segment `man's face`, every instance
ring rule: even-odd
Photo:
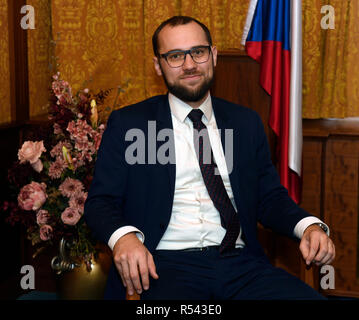
[[[174,68],[170,67],[164,58],[160,58],[154,57],[155,68],[158,75],[162,75],[169,91],[170,92],[185,102],[200,102],[205,99],[213,80],[214,73],[214,69],[217,59],[217,51],[215,47],[212,47],[210,56],[207,62],[199,64],[193,61],[189,54],[186,55],[184,63],[181,67]],[[158,50],[161,55],[173,50],[188,50],[194,47],[209,45],[205,32],[196,22],[191,23],[174,27],[168,25],[161,30],[158,36]]]

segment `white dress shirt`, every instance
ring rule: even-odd
[[[200,169],[193,142],[193,123],[187,116],[193,108],[170,93],[168,94],[174,133],[176,163],[176,177],[174,198],[171,217],[167,228],[156,249],[178,250],[188,248],[220,245],[226,231],[221,225],[220,215],[213,203],[207,191]],[[217,127],[215,116],[212,110],[211,96],[209,94],[206,100],[198,107],[203,111],[202,122],[206,125],[214,157],[228,195],[235,209],[237,209],[235,204],[220,136]],[[130,232],[134,232],[143,243],[145,235],[139,230],[132,226],[125,226],[116,230],[109,239],[108,245],[112,249],[119,238]],[[300,239],[308,226],[314,223],[323,223],[320,219],[313,217],[308,217],[299,221],[294,229],[294,235]],[[236,247],[245,246],[241,231],[236,242]]]

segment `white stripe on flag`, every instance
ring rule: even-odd
[[[248,34],[250,29],[255,11],[257,4],[258,0],[251,0],[249,5],[245,24],[243,33],[241,43],[243,46],[245,45]]]
[[[301,177],[302,155],[302,146],[303,142],[302,129],[302,21],[302,13],[301,0],[292,0],[291,3],[291,68],[290,91],[290,104],[289,142],[288,154],[289,162],[289,168],[296,172]]]

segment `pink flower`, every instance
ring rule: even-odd
[[[54,146],[50,152],[50,155],[53,157],[62,157],[63,153],[62,148],[64,146],[69,150],[73,149],[71,144],[68,140],[64,140],[59,142]]]
[[[77,193],[72,197],[71,197],[69,202],[70,206],[82,214],[84,211],[84,205],[87,198],[88,193],[86,192],[82,192],[82,191]]]
[[[40,184],[36,182],[31,182],[30,184],[26,185],[21,189],[19,194],[18,197],[18,203],[20,207],[24,210],[32,210],[36,211],[37,210],[45,203],[47,196],[45,192],[46,188],[45,182]]]
[[[45,224],[40,227],[40,239],[44,241],[51,239],[53,230],[51,226]]]
[[[36,142],[30,141],[25,141],[18,153],[18,157],[20,161],[20,163],[30,162],[30,164],[32,164],[36,163],[39,159],[42,153],[42,152],[46,152],[46,150],[43,144],[43,141],[34,141]]]
[[[91,142],[83,143],[83,144],[76,142],[75,147],[76,149],[80,151],[77,155],[78,160],[81,161],[82,161],[86,159],[90,162],[92,161],[92,156],[96,151],[94,144]]]
[[[101,143],[103,133],[101,132],[96,132],[96,134],[94,136],[94,145],[97,152],[99,148]]]
[[[68,225],[76,225],[79,220],[80,220],[81,216],[79,212],[74,208],[73,207],[69,207],[65,209],[61,215],[61,218],[64,223]]]
[[[82,183],[79,180],[67,177],[64,181],[59,187],[59,189],[61,192],[61,194],[69,198],[73,197],[78,193],[82,191],[83,191],[84,187]]]
[[[84,120],[78,119],[76,122],[74,121],[69,122],[67,129],[67,130],[70,134],[71,139],[75,140],[77,142],[84,142],[88,141],[88,134],[91,138],[92,136],[93,130],[91,126]]]
[[[60,75],[60,72],[57,72],[57,74],[53,75],[53,79],[58,80]]]
[[[63,80],[59,80],[57,76],[57,80],[55,77],[55,81],[53,81],[52,85],[52,89],[54,93],[58,99],[58,104],[63,104],[72,103],[72,91],[70,86],[68,82]]]
[[[41,160],[39,159],[38,161],[32,164],[31,165],[34,170],[39,173],[41,172],[43,168],[43,164]]]
[[[60,178],[63,171],[67,166],[63,159],[61,157],[57,157],[55,162],[52,163],[49,168],[49,172],[48,173],[51,178],[54,179]]]
[[[43,210],[43,209],[38,211],[36,216],[37,218],[37,224],[39,225],[43,225],[47,223],[48,221],[49,215],[47,210]]]
[[[79,159],[75,158],[71,159],[73,160],[73,163],[75,170],[85,165],[85,163],[82,159],[81,161],[81,157],[79,155]]]
[[[80,151],[84,151],[88,149],[89,149],[92,144],[92,142],[90,142],[86,139],[87,140],[77,140],[75,144],[75,148]]]

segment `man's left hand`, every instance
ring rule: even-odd
[[[307,265],[310,265],[312,262],[318,266],[329,264],[334,260],[335,256],[335,247],[333,242],[323,230],[316,224],[311,224],[304,232],[299,247],[303,257]]]

